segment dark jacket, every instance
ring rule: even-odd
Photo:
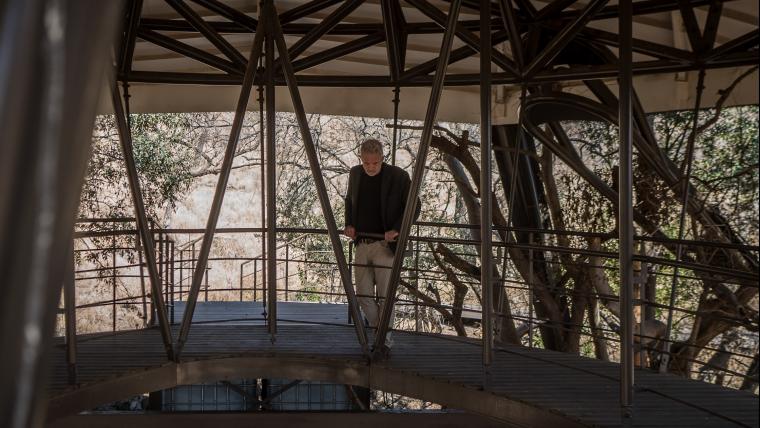
[[[404,210],[411,182],[408,174],[401,168],[384,163],[382,167],[381,194],[381,215],[384,231],[396,230],[400,232]],[[354,216],[357,212],[357,205],[359,197],[359,183],[363,173],[363,165],[357,165],[350,169],[347,195],[345,201],[345,222],[346,226],[355,224]],[[413,220],[419,218],[421,204],[418,198]],[[390,247],[395,250],[395,244],[391,243]]]

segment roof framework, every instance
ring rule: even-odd
[[[3,287],[9,297],[3,304],[3,358],[0,423],[10,426],[35,426],[45,402],[41,398],[56,305],[63,281],[68,323],[74,314],[73,282],[60,255],[71,252],[71,229],[87,156],[87,139],[96,105],[96,82],[110,46],[116,46],[113,64],[117,73],[108,79],[134,204],[137,229],[145,248],[154,248],[132,154],[128,111],[174,110],[166,103],[125,103],[116,81],[136,99],[160,99],[175,86],[200,96],[209,94],[196,86],[227,87],[238,92],[234,122],[197,261],[182,324],[172,330],[164,310],[159,309],[158,327],[166,361],[181,367],[183,348],[189,341],[193,315],[251,91],[255,84],[265,92],[267,169],[267,247],[276,248],[274,112],[280,109],[277,99],[288,99],[298,123],[352,317],[361,319],[305,111],[357,114],[380,111],[362,107],[360,99],[373,89],[401,88],[413,102],[404,104],[409,111],[423,110],[422,135],[398,242],[402,249],[410,238],[413,213],[436,120],[449,117],[464,120],[463,99],[447,105],[445,87],[465,98],[469,92],[481,127],[481,165],[491,165],[493,111],[493,86],[519,87],[521,133],[526,129],[618,206],[621,327],[621,362],[619,368],[619,402],[624,418],[633,415],[633,261],[633,221],[645,229],[650,225],[632,206],[632,157],[634,145],[644,163],[661,157],[646,121],[645,95],[635,90],[634,75],[666,81],[697,70],[697,88],[705,87],[709,75],[722,85],[726,77],[758,63],[757,3],[746,1],[569,1],[409,0],[405,2],[360,0],[262,1],[175,0],[127,2],[125,9],[93,0],[69,3],[41,0],[10,2],[0,16],[4,22],[3,52],[0,120],[3,136],[0,190],[0,274],[12,287]],[[676,241],[647,230],[676,249],[676,265],[706,272],[708,280],[742,279],[734,297],[741,302],[757,295],[758,262],[729,229],[718,227],[719,214],[696,204],[688,174],[684,183],[669,162],[656,172],[675,189],[681,201],[681,233]],[[620,134],[620,169],[618,190],[594,178],[568,147],[557,121],[590,117],[618,125]],[[686,213],[716,227],[726,252],[737,257],[740,269],[695,265],[681,255],[683,220]],[[493,336],[494,307],[488,256],[481,256],[484,315],[480,354],[486,390],[495,375]],[[375,337],[369,336],[361,322],[353,325],[360,357],[373,368],[390,323],[393,305],[385,304]],[[266,254],[269,284],[267,333],[273,342],[278,334],[275,251]],[[146,250],[153,302],[163,304],[156,255]],[[336,109],[316,103],[318,88],[342,88]],[[76,379],[76,334],[69,328],[66,351],[70,379]],[[179,98],[193,109],[210,110],[228,100],[223,93],[200,102]],[[481,255],[491,253],[493,225],[481,222]],[[389,295],[395,298],[403,257],[399,251],[394,258]],[[490,168],[481,168],[480,193],[491,194]],[[695,108],[715,104],[698,88],[692,96]],[[123,30],[113,42],[108,36],[112,22],[122,22]],[[481,203],[480,218],[493,218],[490,202]],[[745,94],[747,102],[757,103],[757,91]],[[543,421],[563,418],[547,410]],[[556,138],[546,137],[544,123]],[[501,120],[516,119],[505,112]],[[90,12],[103,20],[87,19]],[[508,95],[500,103],[509,106]]]
[[[338,1],[283,1],[277,3],[287,44],[295,46],[292,53],[296,75],[308,112],[392,117],[391,89],[401,87],[400,117],[423,119],[425,90],[432,82],[448,1],[417,0],[391,3],[394,11],[383,12],[383,1],[370,0],[345,4]],[[185,6],[209,24],[205,35],[168,4],[159,0],[146,0],[134,31],[124,33],[122,42],[133,55],[122,55],[120,79],[132,83],[133,111],[230,111],[237,91],[231,86],[241,84],[243,68],[239,57],[236,64],[206,36],[211,31],[227,41],[228,51],[248,52],[259,11],[255,1],[226,2],[222,8],[218,2],[187,1]],[[728,85],[737,74],[732,70],[757,63],[757,5],[751,0],[726,1],[711,9],[710,0],[633,2],[633,67],[637,89],[647,111],[687,109],[693,105],[695,76],[688,73],[704,68],[709,70],[704,102],[708,105],[717,101],[716,91]],[[602,2],[587,8],[588,1],[545,2],[541,1],[502,2],[492,1],[491,15],[493,83],[502,93],[495,101],[494,119],[497,123],[516,122],[514,113],[521,83],[559,83],[583,91],[581,80],[598,79],[613,82],[617,79],[618,11],[616,1]],[[464,2],[447,74],[440,119],[477,122],[479,63],[477,2]],[[728,102],[732,105],[757,103],[756,77],[749,78]],[[586,48],[611,53],[604,59],[588,53]],[[284,86],[282,73],[275,73],[276,86]],[[324,103],[326,93],[336,94],[335,87],[341,87],[340,93]],[[368,99],[387,98],[388,103],[366,103]],[[280,103],[277,110],[293,110],[287,103]],[[194,85],[193,91],[177,85]],[[150,82],[149,90],[140,86]]]

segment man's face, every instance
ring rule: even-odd
[[[381,154],[373,153],[362,153],[360,156],[362,163],[363,168],[367,175],[374,176],[380,173],[381,168],[383,159]]]

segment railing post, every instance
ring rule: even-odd
[[[239,301],[242,302],[243,300],[243,279],[244,281],[243,275],[244,269],[244,265],[242,262],[240,266],[239,281]]]
[[[139,270],[141,291],[142,301],[142,315],[144,327],[147,327],[148,319],[147,294],[146,294],[144,270],[143,266],[144,262],[142,244],[138,234],[136,237],[137,242]],[[152,309],[152,301],[151,303],[151,311]]]
[[[179,283],[179,301],[182,301],[184,281],[184,255],[185,249],[181,247],[179,254],[180,259],[179,262],[179,274],[180,278]]]
[[[209,273],[209,269],[211,268],[206,267],[204,270],[204,287],[205,291],[204,296],[204,301],[208,303],[209,287],[209,277],[208,279]]]
[[[415,257],[414,261],[415,279],[415,289],[419,290],[420,275],[419,266],[420,242],[418,238],[415,243]],[[415,293],[414,311],[415,317],[415,332],[420,332],[419,307],[419,297]],[[416,225],[416,235],[419,239],[419,225]]]
[[[170,261],[169,268],[169,278],[171,290],[171,304],[170,308],[171,314],[171,325],[175,324],[175,299],[176,301],[175,292],[175,245],[173,240],[169,242],[170,249],[169,252]]]
[[[285,249],[285,301],[289,301],[289,271],[290,251],[290,244],[288,240]]]
[[[112,259],[111,257],[112,271],[111,279],[112,285],[112,331],[116,332],[116,290],[117,286],[116,271],[116,236],[115,233],[112,237]]]
[[[77,365],[76,358],[77,354],[76,331],[76,299],[75,276],[74,243],[72,239],[69,253],[66,259],[66,267],[63,287],[64,295],[65,322],[66,344],[66,356],[68,379],[68,383],[72,385],[76,383],[77,371]]]
[[[529,300],[528,304],[529,312],[529,318],[528,323],[529,330],[528,334],[529,338],[529,348],[533,348],[533,341],[534,335],[533,331],[534,315],[533,311],[534,289],[533,291],[534,283],[533,247],[534,243],[534,235],[532,231],[529,234],[529,271],[528,286]],[[506,249],[505,251],[505,258],[506,256]]]

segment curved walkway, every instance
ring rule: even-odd
[[[180,363],[166,362],[159,332],[154,329],[133,331],[110,335],[80,336],[78,346],[78,385],[71,387],[67,383],[64,347],[55,348],[50,385],[49,418],[54,419],[132,395],[186,384],[251,377],[270,377],[326,381],[356,385],[422,399],[525,426],[621,426],[618,403],[618,365],[562,353],[514,346],[498,348],[492,369],[488,391],[482,391],[481,349],[477,342],[448,337],[400,332],[394,333],[394,347],[390,360],[372,364],[362,357],[352,326],[285,325],[279,326],[276,343],[272,343],[264,325],[193,325]],[[637,371],[634,426],[758,426],[758,396],[673,376]]]

